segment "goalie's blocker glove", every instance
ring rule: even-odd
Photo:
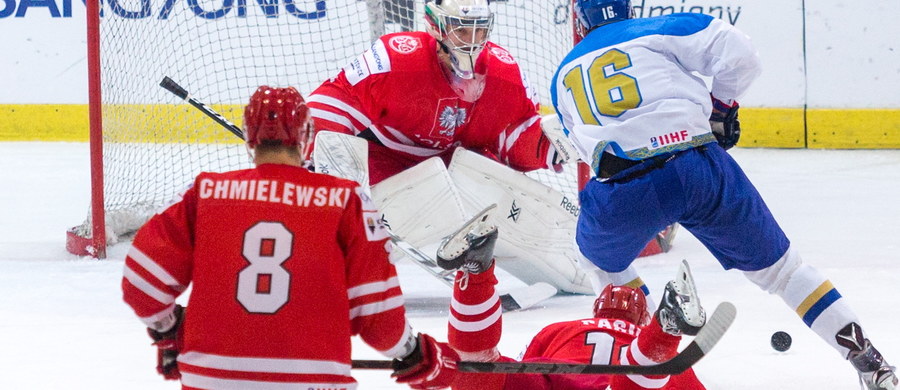
[[[716,138],[718,143],[723,149],[727,150],[736,145],[740,138],[741,133],[738,115],[739,104],[735,101],[730,105],[723,102],[711,96],[712,100],[713,110],[709,120],[713,133]]]
[[[184,308],[180,305],[175,305],[173,314],[175,322],[173,326],[166,331],[161,332],[151,328],[147,329],[149,335],[154,341],[153,345],[158,348],[157,363],[157,372],[167,380],[177,380],[182,378],[177,363],[177,358],[183,345],[183,326]]]

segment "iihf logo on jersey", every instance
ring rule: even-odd
[[[447,106],[442,111],[439,116],[439,121],[441,129],[439,130],[439,134],[450,138],[454,137],[456,129],[464,124],[467,119],[467,112],[466,108],[451,107]]]
[[[656,137],[651,137],[650,140],[651,148],[659,148],[671,144],[675,143],[684,142],[688,140],[688,134],[689,136],[687,129],[678,131]]]

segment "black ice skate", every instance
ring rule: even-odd
[[[492,222],[491,213],[496,207],[494,203],[471,219],[458,230],[443,240],[437,252],[437,265],[447,270],[459,269],[476,274],[486,271],[493,264],[493,252],[498,236],[498,227]]]
[[[874,348],[869,340],[863,336],[862,328],[856,323],[850,323],[839,331],[835,336],[838,344],[850,349],[847,358],[858,371],[862,388],[868,390],[894,390],[898,388],[898,379],[895,373],[895,368],[887,364],[878,350]]]
[[[668,282],[663,293],[662,300],[656,314],[658,320],[662,328],[666,333],[677,336],[684,335],[696,335],[706,322],[706,313],[700,303],[692,275],[687,261],[683,260],[675,279]]]

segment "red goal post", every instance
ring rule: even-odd
[[[105,258],[107,246],[133,233],[146,219],[178,195],[200,171],[223,171],[249,167],[251,162],[240,141],[192,108],[157,86],[163,76],[171,76],[235,124],[241,125],[242,105],[258,85],[294,86],[307,95],[323,80],[336,74],[342,67],[384,33],[424,29],[423,4],[421,0],[108,0],[86,0],[87,11],[92,200],[86,221],[67,232],[67,250],[76,254]],[[511,50],[537,92],[545,111],[551,110],[549,84],[558,64],[573,45],[572,0],[493,0],[491,5],[496,15],[491,40]],[[578,170],[573,163],[561,175],[546,170],[529,175],[577,200]]]

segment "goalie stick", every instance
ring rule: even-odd
[[[539,302],[556,294],[556,289],[545,283],[536,283],[536,284],[513,290],[506,294],[501,295],[502,306],[505,311],[525,309]],[[219,124],[238,138],[245,139],[243,130],[213,109],[202,102],[192,97],[188,91],[168,76],[164,76],[159,85],[163,88],[187,102]],[[391,242],[412,258],[414,262],[452,288],[455,272],[444,270],[437,266],[435,260],[411,244],[390,233]],[[492,205],[474,217],[478,218],[496,205]],[[463,226],[469,226],[470,221]]]
[[[694,365],[711,351],[734,321],[736,314],[736,308],[730,302],[724,302],[719,304],[705,325],[687,347],[670,360],[654,365],[599,365],[583,364],[549,363],[507,362],[478,362],[464,361],[458,362],[458,370],[462,372],[487,373],[501,373],[572,374],[611,374],[634,375],[675,375],[683,372]],[[392,362],[381,360],[352,360],[353,369],[392,369]]]

